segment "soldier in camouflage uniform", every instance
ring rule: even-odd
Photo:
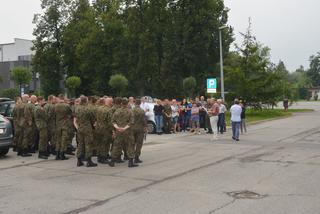
[[[48,128],[47,126],[48,132],[48,141],[50,144],[49,148],[49,152],[53,154],[54,155],[56,155],[55,150],[55,142],[56,122],[55,109],[56,97],[52,95],[51,94],[48,98],[48,102],[44,107],[45,112],[47,117],[47,122]]]
[[[134,144],[132,132],[131,128],[130,128],[133,124],[134,120],[132,112],[128,107],[128,101],[127,99],[123,99],[121,108],[117,109],[114,113],[112,118],[112,122],[114,127],[115,136],[114,143],[111,155],[112,158],[109,164],[112,167],[114,167],[116,159],[121,155],[122,149],[124,146],[124,144],[127,149],[127,153],[129,160],[128,167],[134,167],[138,166],[133,161],[134,155]]]
[[[80,101],[80,105],[77,105],[75,109],[75,113],[74,124],[77,130],[77,141],[78,139],[77,156],[78,160],[77,165],[79,167],[83,165],[82,158],[84,154],[86,161],[87,159],[87,167],[94,167],[98,165],[94,163],[93,163],[91,158],[93,153],[92,148],[94,137],[93,135],[95,119],[94,113],[88,104],[88,100],[86,96],[81,96]]]
[[[71,116],[67,124],[68,130],[68,140],[67,149],[66,153],[70,155],[74,155],[73,150],[72,142],[75,135],[75,131],[76,131],[74,126],[74,122],[75,106],[74,100],[68,100],[65,102],[69,105],[72,112]]]
[[[16,100],[15,106],[13,110],[13,116],[14,132],[15,130],[14,136],[14,140],[17,151],[17,155],[20,156],[22,155],[22,145],[23,135],[24,117],[24,104],[19,96]]]
[[[39,153],[38,158],[43,159],[48,159],[47,152],[48,137],[48,133],[47,118],[45,110],[43,106],[45,103],[43,97],[38,97],[37,102],[38,100],[38,104],[35,108],[34,111],[34,115],[35,123],[39,133]]]
[[[18,129],[16,128],[18,127],[16,127],[18,123],[17,118],[17,109],[20,104],[21,106],[22,101],[20,97],[16,97],[15,100],[15,106],[12,111],[13,123],[14,130]],[[16,151],[18,142],[19,134],[20,136],[21,132],[19,129],[17,134],[15,131],[13,138],[13,143],[14,151]]]
[[[112,119],[114,114],[117,109],[121,108],[122,100],[122,98],[120,97],[116,97],[114,100],[113,104],[109,112],[109,113],[111,120],[110,127],[112,131],[112,136],[111,149],[111,153],[112,153],[114,142],[114,128],[112,123]],[[124,162],[121,158],[122,152],[116,159],[116,163],[124,163]]]
[[[34,119],[34,104],[27,102],[29,101],[29,97],[28,95],[24,95],[23,98],[24,106],[24,110],[23,114],[24,118],[23,133],[22,146],[21,144],[22,152],[22,156],[30,156],[28,153],[30,146],[33,145],[34,141],[35,133],[34,126],[35,128]]]
[[[37,104],[37,96],[33,95],[31,95],[30,98],[30,103],[33,108],[33,122],[32,129],[33,135],[33,139],[29,141],[29,150],[31,153],[35,153],[38,148],[39,140],[39,134],[35,123],[34,116],[34,111]]]
[[[68,125],[72,116],[72,111],[70,107],[67,103],[65,103],[64,97],[63,95],[59,95],[58,102],[55,106],[56,124],[56,149],[55,147],[56,153],[56,160],[65,160],[69,159],[65,156],[66,149],[67,151],[67,146],[69,142],[69,134]]]
[[[104,164],[108,163],[107,158],[109,150],[108,146],[109,146],[108,140],[109,142],[108,127],[109,115],[108,110],[109,112],[109,108],[105,105],[106,102],[104,98],[100,98],[98,101],[98,106],[95,111],[96,115],[96,121],[95,134],[94,138],[97,143],[98,163],[100,163]]]
[[[171,134],[172,124],[171,117],[172,119],[172,109],[168,99],[167,99],[163,102],[165,103],[163,107],[164,107],[164,111],[162,112],[164,112],[163,116],[164,122],[164,130],[166,134]]]
[[[134,162],[137,163],[142,163],[142,162],[139,157],[140,157],[144,138],[147,128],[147,121],[144,110],[140,107],[141,102],[140,100],[136,100],[135,107],[133,110],[134,123],[132,127],[135,149],[135,157]]]
[[[97,109],[98,105],[97,107],[97,102],[98,98],[95,96],[89,96],[88,99],[88,105],[93,112],[95,118],[96,116]],[[96,156],[98,152],[97,153],[98,147],[98,143],[95,139],[96,139],[96,132],[94,129],[94,139],[92,143],[91,147],[93,152],[93,156]],[[95,119],[96,121],[96,118]]]

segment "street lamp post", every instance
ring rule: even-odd
[[[221,26],[223,27],[219,27],[219,34],[220,50],[220,70],[221,86],[221,96],[223,100],[225,100],[225,96],[224,83],[224,77],[223,62],[223,58],[222,41],[222,30],[226,28],[228,28],[228,26]]]

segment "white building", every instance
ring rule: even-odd
[[[13,43],[0,44],[0,76],[2,80],[0,83],[0,90],[5,89],[17,87],[10,77],[10,73],[13,68],[18,67],[24,67],[31,68],[31,64],[32,56],[35,53],[31,49],[33,45],[32,41],[30,40],[15,38]],[[35,91],[40,88],[38,77],[35,73],[32,81],[28,84],[23,86],[27,92],[30,91]]]
[[[0,44],[0,62],[20,61],[31,61],[31,56],[33,55],[33,51],[31,49],[33,45],[32,41],[30,40],[15,38],[14,41],[14,43]]]

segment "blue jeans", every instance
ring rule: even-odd
[[[233,122],[232,120],[232,130],[233,138],[238,139],[239,139],[240,131],[241,122]]]
[[[163,132],[162,131],[163,120],[163,116],[161,115],[155,115],[156,128],[156,132],[159,133]]]
[[[190,127],[190,122],[191,116],[189,115],[184,115],[183,124],[182,130],[185,131],[186,131],[187,127]]]
[[[222,134],[224,132],[225,122],[225,114],[223,113],[221,113],[217,116],[219,116],[218,125],[218,132],[220,132]]]

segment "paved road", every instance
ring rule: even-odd
[[[248,134],[243,135],[240,142],[234,143],[228,134],[223,136],[217,142],[209,142],[209,135],[190,135],[150,136],[143,152],[144,163],[139,167],[134,169],[128,169],[125,164],[111,168],[104,166],[89,169],[84,167],[79,168],[75,167],[75,158],[65,161],[40,161],[33,157],[25,159],[18,158],[12,153],[6,158],[0,160],[0,213],[37,213],[41,214],[68,213],[109,213],[156,214],[160,213],[185,214],[207,214],[211,213],[224,214],[271,214],[320,214],[320,103],[300,103],[298,107],[305,108],[314,108],[318,111],[310,113],[300,113],[290,118],[262,123],[250,126]]]

